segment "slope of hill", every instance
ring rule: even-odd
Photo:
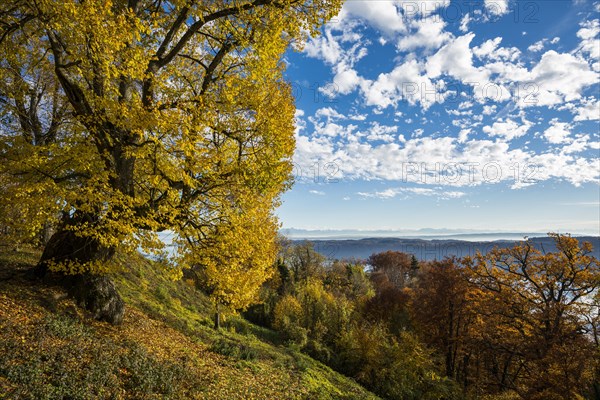
[[[184,281],[172,282],[163,275],[157,265],[141,257],[126,260],[129,269],[116,277],[119,289],[128,305],[123,325],[117,327],[90,320],[65,294],[60,288],[44,286],[27,279],[25,272],[38,259],[35,253],[0,253],[0,398],[13,399],[230,399],[378,399],[353,381],[294,349],[282,345],[274,332],[255,326],[238,317],[230,317],[220,332],[211,329],[210,302]]]

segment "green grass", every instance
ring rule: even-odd
[[[378,398],[354,382],[295,349],[284,346],[276,332],[252,324],[237,315],[226,316],[221,331],[212,329],[212,305],[208,298],[184,281],[170,281],[159,264],[139,256],[119,259],[125,270],[114,279],[127,305],[125,321],[122,326],[115,327],[92,320],[57,288],[41,286],[25,279],[24,271],[35,263],[40,254],[33,252],[0,252],[0,398],[13,399],[192,399],[374,399]]]

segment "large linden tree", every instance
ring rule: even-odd
[[[83,287],[100,292],[108,287],[114,294],[104,300],[90,299],[89,290],[81,298],[100,318],[118,322],[122,316],[122,301],[103,275],[123,266],[115,262],[114,251],[160,251],[163,245],[156,234],[165,231],[174,232],[180,265],[199,265],[216,301],[238,309],[247,305],[262,282],[268,277],[274,256],[277,222],[272,213],[280,195],[290,184],[291,158],[294,147],[293,126],[294,106],[289,85],[283,79],[282,53],[292,41],[300,42],[340,10],[339,0],[170,0],[5,0],[0,3],[0,224],[14,241],[48,236],[37,271],[41,276],[51,270]],[[105,311],[112,307],[117,316],[109,317]]]

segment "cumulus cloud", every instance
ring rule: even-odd
[[[581,135],[568,142],[557,144],[558,148],[539,153],[521,148],[513,148],[505,137],[517,136],[526,132],[530,123],[526,121],[520,124],[510,119],[497,120],[487,130],[491,133],[497,131],[499,140],[478,139],[473,132],[464,131],[457,137],[416,137],[406,140],[380,140],[375,136],[369,138],[369,130],[353,132],[350,137],[334,138],[317,133],[301,135],[297,138],[297,149],[293,160],[302,171],[309,171],[315,164],[322,165],[334,162],[339,179],[386,180],[400,182],[410,182],[427,185],[469,186],[490,183],[507,182],[517,189],[547,179],[561,179],[577,185],[589,182],[597,182],[600,178],[600,172],[597,167],[600,158],[580,155],[585,149],[600,148],[598,141],[592,141],[588,135]],[[372,131],[393,136],[396,129],[372,123]]]
[[[533,52],[539,52],[544,49],[547,39],[544,39],[537,42],[536,42],[528,47],[528,51]]]
[[[484,105],[483,107],[482,114],[485,115],[491,115],[497,112],[497,106],[495,105]]]
[[[376,106],[380,108],[386,108],[390,106],[396,106],[400,100],[406,100],[410,105],[420,104],[423,109],[428,109],[433,103],[443,101],[444,96],[442,91],[438,91],[439,87],[430,79],[425,74],[424,68],[423,64],[413,59],[397,66],[390,73],[381,73],[375,81],[368,80],[364,80],[361,85],[361,90],[367,105]]]
[[[514,62],[518,60],[521,55],[521,53],[519,49],[515,47],[499,47],[503,37],[496,37],[496,38],[487,40],[479,46],[473,47],[473,54],[480,59],[488,61],[503,61]]]
[[[410,51],[418,48],[433,49],[437,49],[443,44],[449,40],[452,36],[449,32],[445,31],[446,23],[440,18],[432,17],[415,20],[411,22],[410,27],[415,30],[414,33],[402,36],[399,41],[397,46],[400,51]]]
[[[465,128],[460,130],[458,140],[459,143],[465,143],[467,140],[469,135],[472,131],[473,130],[469,128]]]
[[[338,17],[341,22],[344,23],[349,20],[357,19],[364,21],[387,37],[392,38],[399,33],[406,33],[408,29],[407,22],[413,20],[430,16],[438,10],[449,5],[451,0],[440,0],[436,1],[426,0],[417,1],[413,0],[397,0],[395,1],[351,1],[345,2]]]
[[[576,114],[574,118],[575,121],[600,120],[600,99],[588,98],[590,99],[584,99],[579,107],[575,108],[574,110]]]
[[[334,36],[331,30],[326,30],[323,34],[315,38],[311,38],[304,46],[304,52],[310,57],[320,59],[331,65],[338,63],[341,60],[343,53],[342,47],[338,41]]]
[[[398,131],[398,126],[386,126],[382,125],[377,122],[371,123],[371,125],[366,136],[367,140],[372,141],[394,142],[396,138],[394,134]]]
[[[475,35],[476,34],[470,33],[454,39],[443,47],[434,55],[428,59],[426,65],[427,75],[433,78],[437,77],[445,73],[463,81],[477,81],[482,82],[487,81],[488,75],[484,70],[474,67],[471,50],[469,46]]]
[[[304,119],[302,118],[305,114],[305,113],[302,109],[298,109],[295,111],[294,122],[295,128],[295,132],[296,136],[298,136],[302,130],[306,128],[306,123]]]
[[[580,44],[576,52],[582,53],[589,56],[593,62],[592,66],[595,71],[600,71],[600,19],[595,19],[590,21],[586,21],[580,24],[581,28],[577,33],[577,35],[581,40]]]
[[[498,72],[483,66],[475,66],[473,58],[474,53],[470,45],[475,35],[470,33],[451,40],[432,56],[427,59],[426,66],[426,73],[429,78],[438,78],[444,76],[449,76],[467,85],[472,86],[475,98],[482,103],[486,99],[491,99],[495,101],[505,101],[509,99],[511,95],[510,91],[501,84],[494,83],[490,80],[493,72]],[[478,49],[482,57],[491,55],[496,48],[498,41],[489,45],[484,49]],[[500,57],[499,53],[493,57]]]
[[[342,120],[346,119],[346,116],[338,112],[338,111],[331,107],[322,107],[315,112],[314,117],[314,118],[319,119],[325,118],[329,121],[338,120]]]
[[[561,152],[566,153],[564,154],[578,153],[582,152],[589,148],[598,150],[600,147],[600,142],[596,141],[595,142],[591,141],[589,135],[581,135],[574,139],[570,140],[570,143],[562,147]]]
[[[389,1],[347,1],[344,4],[339,16],[340,21],[353,18],[358,18],[364,20],[384,34],[388,36],[394,36],[395,33],[407,31],[403,15],[397,6],[395,2]]]
[[[496,121],[490,126],[483,126],[483,132],[493,137],[499,137],[505,140],[509,141],[515,138],[525,135],[531,126],[531,124],[528,120],[521,124],[509,119],[502,120],[501,118]]]
[[[469,23],[471,22],[471,18],[469,13],[468,13],[463,16],[463,17],[460,24],[459,29],[461,32],[466,33],[469,31]]]
[[[528,51],[534,53],[539,52],[543,50],[547,44],[547,43],[554,44],[558,43],[561,39],[558,37],[554,37],[554,38],[550,40],[546,38],[543,39],[536,42],[528,47]]]
[[[569,138],[571,128],[570,124],[564,122],[560,122],[556,119],[551,120],[551,126],[544,131],[543,135],[546,140],[550,143],[555,144],[565,143],[570,141]]]
[[[334,77],[332,82],[331,89],[331,93],[332,95],[337,93],[342,94],[348,94],[352,92],[360,85],[361,79],[358,74],[354,69],[349,68],[338,72]]]
[[[518,100],[518,104],[523,107],[534,106],[551,106],[579,99],[584,88],[588,87],[598,82],[599,74],[591,70],[586,61],[571,54],[563,53],[557,53],[553,49],[544,54],[538,64],[534,66],[530,72],[523,76],[518,77],[521,84],[519,92],[522,96]]]

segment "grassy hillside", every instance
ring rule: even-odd
[[[123,324],[117,327],[91,320],[59,288],[43,286],[27,279],[24,272],[35,263],[38,255],[32,252],[0,253],[0,399],[188,399],[373,399],[377,398],[354,382],[311,358],[281,344],[274,332],[255,326],[238,317],[228,319],[220,333],[212,329],[210,302],[184,281],[171,282],[163,275],[159,266],[141,257],[125,260],[129,270],[117,276],[117,285],[127,304],[126,316]]]

